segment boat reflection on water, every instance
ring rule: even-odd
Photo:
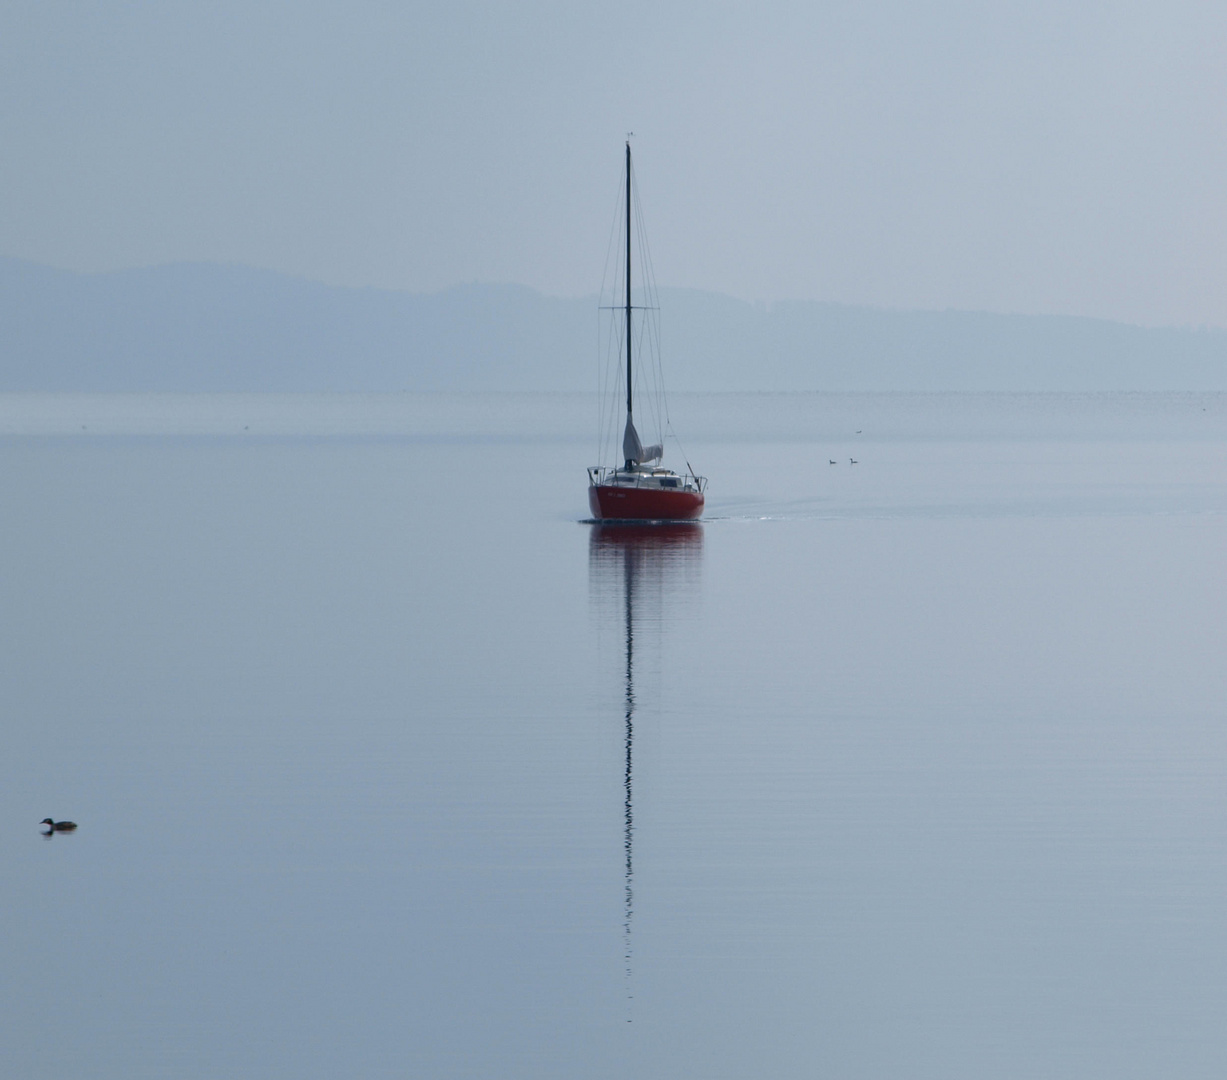
[[[633,757],[636,711],[645,705],[636,698],[636,645],[659,666],[661,659],[660,640],[653,641],[655,650],[645,650],[644,632],[650,627],[662,638],[671,623],[671,617],[697,589],[703,544],[703,526],[695,522],[676,522],[651,525],[619,523],[594,524],[590,535],[589,558],[590,593],[603,619],[620,625],[624,638],[624,655],[622,713],[625,737],[623,827],[624,869],[623,941],[628,1003],[632,996],[632,928],[634,912],[634,816]]]

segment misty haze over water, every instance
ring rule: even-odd
[[[0,259],[0,392],[578,392],[596,386],[596,298],[558,298],[515,285],[466,285],[431,294],[333,287],[276,273],[235,266],[183,264],[97,274],[76,274],[14,259]],[[665,375],[670,389],[697,392],[879,391],[980,392],[1227,391],[1227,330],[1208,328],[1147,327],[1074,316],[890,309],[799,301],[757,305],[694,289],[662,289],[660,299]]]
[[[712,478],[706,522],[684,535],[649,538],[583,523],[593,400],[583,395],[0,397],[7,779],[3,788],[4,1070],[26,1078],[274,1077],[811,1075],[1217,1077],[1223,1070],[1227,783],[1222,706],[1227,685],[1227,409],[1223,395],[679,395],[673,410],[692,463]],[[80,822],[77,834],[39,840],[36,822],[50,814]]]

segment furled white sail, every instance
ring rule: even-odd
[[[628,414],[623,441],[623,454],[624,460],[637,464],[641,464],[660,459],[663,455],[663,447],[657,444],[644,447],[633,423],[632,417]]]

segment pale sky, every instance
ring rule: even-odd
[[[639,182],[659,283],[708,289],[755,301],[810,299],[886,306],[1084,314],[1142,323],[1227,325],[1227,5],[1186,3],[642,3],[609,4],[219,0],[0,0],[0,253],[84,271],[203,259],[278,269],[325,282],[430,291],[465,282],[518,282],[558,296],[595,293],[600,284],[627,131],[633,131]]]

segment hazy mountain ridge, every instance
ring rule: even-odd
[[[13,259],[0,259],[0,391],[199,392],[578,391],[596,387],[597,305],[595,298],[562,299],[513,285],[464,285],[433,294],[333,287],[269,271],[214,264],[181,264],[97,274],[80,274]],[[1227,390],[1227,330],[1146,328],[1082,317],[886,310],[813,302],[756,305],[692,289],[661,289],[660,303],[666,380],[673,389],[700,391],[961,391]]]

